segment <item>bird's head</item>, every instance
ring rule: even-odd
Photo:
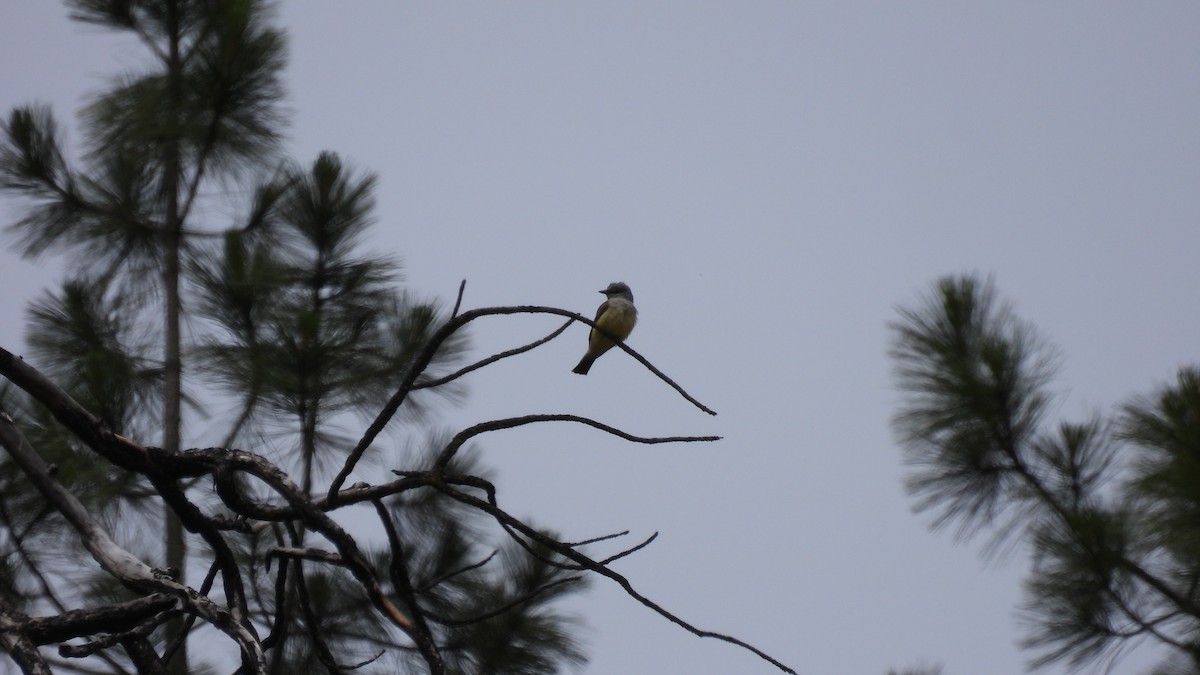
[[[632,293],[630,288],[625,282],[614,282],[609,284],[607,288],[599,292],[609,298],[616,297],[624,297],[632,301]]]

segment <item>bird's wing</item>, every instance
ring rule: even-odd
[[[609,300],[605,300],[598,308],[594,321],[598,323],[601,317],[609,307]],[[589,342],[590,340],[590,331],[589,333]],[[596,328],[592,328],[593,332]]]
[[[610,303],[608,300],[605,300],[598,308],[595,319],[598,322],[600,318],[609,307]]]

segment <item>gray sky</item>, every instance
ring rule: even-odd
[[[701,414],[621,353],[604,356],[585,379],[569,373],[584,348],[581,326],[544,348],[471,377],[467,405],[444,413],[447,427],[523,413],[576,412],[642,435],[719,434],[725,440],[707,445],[633,446],[584,428],[561,426],[485,436],[483,454],[500,472],[501,505],[576,540],[629,528],[637,539],[659,530],[658,542],[616,565],[642,592],[700,627],[737,635],[805,673],[873,673],[920,663],[943,663],[948,675],[1019,673],[1020,581],[1029,562],[1023,550],[991,565],[911,513],[888,420],[897,400],[885,358],[887,321],[942,273],[993,272],[1002,294],[1064,352],[1058,413],[1074,420],[1159,385],[1196,356],[1200,188],[1200,5],[1192,2],[609,2],[409,3],[288,3],[279,18],[291,37],[289,151],[305,163],[328,148],[379,174],[379,224],[371,247],[403,255],[410,289],[451,300],[461,278],[468,279],[465,305],[547,304],[591,313],[608,281],[624,280],[632,286],[642,317],[629,343],[721,415]],[[137,59],[114,51],[109,36],[68,22],[58,2],[19,0],[0,9],[0,110],[31,100],[48,101],[71,127],[82,96]],[[575,609],[588,618],[591,673],[766,673],[772,668],[738,648],[688,635],[599,581]],[[24,304],[57,276],[53,264],[25,261],[0,251],[0,345],[19,351]],[[476,354],[490,353],[541,336],[558,322],[524,317],[475,323]],[[1122,673],[1154,660],[1147,648],[1122,663]]]

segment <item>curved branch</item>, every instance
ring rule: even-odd
[[[580,576],[571,576],[545,583],[499,606],[480,614],[465,618],[453,619],[430,614],[430,619],[442,625],[449,627],[462,627],[489,620],[530,602],[543,594],[560,586],[581,582],[584,578]]]
[[[47,408],[56,419],[82,441],[98,453],[121,468],[136,471],[145,466],[148,458],[145,448],[114,433],[106,427],[100,419],[85,409],[55,384],[19,357],[0,347],[0,373]]]
[[[133,630],[144,621],[161,613],[179,609],[180,605],[177,598],[161,593],[156,593],[108,606],[65,611],[53,616],[30,618],[23,631],[34,643],[41,645],[52,644],[100,633],[116,633]]]
[[[265,659],[256,635],[230,613],[194,590],[155,570],[118,545],[78,499],[54,479],[49,466],[25,440],[6,413],[0,415],[0,442],[39,492],[58,509],[79,535],[84,546],[105,571],[132,589],[145,593],[167,593],[179,599],[188,610],[196,613],[237,642],[242,652],[245,665],[257,673],[265,673]]]
[[[444,385],[471,372],[506,358],[517,355],[531,350],[554,339],[574,322],[569,320],[560,327],[543,338],[519,347],[498,353],[474,363],[446,376],[431,380],[420,381],[413,385],[412,390],[416,390]]]
[[[655,532],[645,540],[634,546],[628,548],[599,561],[600,564],[607,565],[615,561],[632,554],[646,547],[654,541],[658,536],[658,532]]]
[[[457,293],[456,300],[451,313],[451,318],[456,317],[461,306],[466,284],[466,279],[464,278],[461,282]]]
[[[429,667],[431,675],[444,675],[445,665],[426,619],[426,612],[419,604],[413,587],[405,553],[395,522],[381,500],[373,500],[373,504],[387,535],[391,557],[389,571],[395,591],[408,606],[413,618],[414,630],[413,635],[416,646]]]
[[[585,417],[568,414],[537,414],[489,421],[471,426],[455,435],[440,454],[434,464],[433,472],[441,472],[465,443],[473,437],[486,432],[513,428],[525,425],[542,422],[563,421],[584,424],[632,442],[647,444],[682,442],[710,442],[720,440],[720,436],[643,437],[633,435],[616,428]]]
[[[290,614],[286,597],[289,584],[288,574],[289,566],[287,561],[282,561],[277,571],[274,587],[274,606],[278,608],[274,615],[269,633],[263,640],[264,649],[272,649],[281,644],[286,637]],[[282,546],[284,542],[280,526],[271,527],[277,546]],[[270,570],[270,557],[266,558],[266,570]],[[260,597],[260,606],[266,605]],[[281,650],[275,654],[283,654]]]
[[[179,631],[163,650],[162,659],[163,663],[169,663],[185,642],[195,622],[196,615],[190,613],[185,619],[182,627]],[[209,594],[217,574],[221,570],[218,562],[214,560],[199,589],[199,593],[205,597]]]
[[[172,602],[172,607],[147,618],[140,623],[127,630],[114,633],[107,631],[102,635],[83,644],[65,644],[60,646],[59,651],[61,656],[72,658],[83,658],[117,645],[145,640],[158,628],[181,611]],[[158,657],[157,653],[153,653],[151,662],[139,666],[139,673],[145,673],[145,666],[155,669],[155,672],[165,672],[162,659]]]
[[[19,610],[0,598],[0,648],[9,653],[23,673],[27,675],[52,675],[50,668],[38,650],[36,644],[23,632],[23,626],[29,619]]]
[[[177,465],[187,471],[194,471],[201,468],[214,473],[240,471],[258,478],[285,499],[298,518],[308,527],[320,533],[336,547],[344,565],[364,587],[374,607],[411,637],[414,629],[411,619],[399,611],[384,594],[369,562],[359,549],[355,539],[327,515],[315,506],[286,473],[260,456],[245,451],[211,448],[203,450],[189,450],[163,459],[169,465]],[[225,503],[235,510],[254,503],[245,500],[233,500]],[[242,514],[253,516],[254,512]]]
[[[239,642],[248,665],[261,662],[261,647],[249,621],[242,582],[236,560],[220,532],[186,496],[177,481],[178,476],[164,471],[170,456],[157,448],[155,453],[135,442],[114,433],[97,417],[85,409],[54,383],[12,353],[0,348],[0,373],[46,407],[59,422],[94,451],[120,467],[144,475],[189,530],[199,533],[212,547],[222,571],[224,592],[229,605],[227,610],[222,609],[203,596],[187,605]],[[109,564],[126,557],[145,568],[143,563],[118,547],[116,551],[107,548],[116,545],[80,503],[53,478],[41,457],[31,448],[12,424],[12,420],[4,414],[4,430],[8,435],[6,447],[27,456],[22,468],[32,478],[45,479],[35,485],[68,519],[88,544],[101,546]],[[172,581],[171,590],[187,598],[195,591]],[[105,569],[129,585],[137,576],[124,576]],[[104,565],[96,550],[89,549],[95,558]],[[79,511],[68,516],[66,509]],[[155,584],[152,589],[165,590]]]
[[[433,481],[432,487],[455,500],[473,507],[490,515],[503,526],[519,532],[524,536],[591,571],[612,580],[622,587],[629,596],[666,619],[695,635],[724,641],[746,649],[785,672],[795,675],[795,671],[754,646],[731,636],[701,629],[685,621],[638,592],[627,579],[607,566],[540,532],[491,503],[455,489],[440,481]]]
[[[336,503],[341,488],[367,449],[395,414],[413,388],[419,375],[425,370],[442,344],[459,329],[474,320],[485,316],[519,314],[551,314],[561,316],[596,327],[594,321],[574,312],[551,307],[537,306],[509,306],[473,309],[453,317],[442,325],[431,337],[409,365],[400,379],[400,384],[396,391],[369,426],[360,440],[348,455],[342,468],[332,482],[328,491],[327,498],[330,504]],[[619,341],[615,345],[631,355],[698,408],[711,415],[717,414],[693,398],[677,384],[624,343]]]
[[[630,530],[625,530],[620,532],[607,534],[594,537],[576,542],[562,542],[566,545],[575,548],[585,546],[591,544],[618,538],[626,536],[630,534]]]

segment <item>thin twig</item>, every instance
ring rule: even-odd
[[[431,675],[444,675],[445,665],[431,630],[426,620],[426,612],[417,601],[401,537],[395,522],[381,500],[373,500],[373,505],[387,535],[391,556],[389,574],[396,592],[409,608],[415,630],[411,633],[418,650],[430,668]]]
[[[471,372],[496,362],[531,350],[555,338],[567,329],[574,322],[569,320],[560,327],[543,338],[519,347],[495,354],[465,367],[451,374],[436,379],[419,381],[413,385],[412,390],[416,390],[440,386],[459,378]]]
[[[624,531],[600,536],[576,542],[563,542],[563,544],[574,548],[580,547],[599,542],[626,536],[631,533],[628,529]]]
[[[324,536],[337,549],[341,562],[364,587],[374,607],[394,624],[411,635],[413,628],[412,621],[395,607],[382,591],[371,565],[360,549],[354,537],[316,506],[285,472],[258,455],[242,451],[216,448],[202,450],[190,450],[161,458],[164,464],[188,471],[206,469],[218,477],[218,494],[230,508],[251,517],[255,514],[241,511],[252,502],[232,498],[236,488],[230,489],[236,482],[231,478],[220,479],[221,474],[231,474],[236,471],[256,477],[285,499],[301,523]]]
[[[50,468],[19,432],[7,414],[0,414],[0,443],[9,453],[32,483],[48,501],[54,504],[79,535],[83,544],[105,571],[129,587],[144,592],[164,592],[179,598],[189,610],[199,614],[238,643],[247,666],[259,674],[265,672],[263,654],[257,638],[247,626],[242,624],[228,611],[171,578],[157,573],[131,553],[118,545],[84,505],[52,477]],[[104,437],[102,425],[89,430],[91,437]],[[0,349],[0,366],[3,366],[4,351]],[[66,396],[55,388],[57,396]]]
[[[474,320],[486,316],[529,313],[536,314],[541,313],[562,316],[596,327],[594,321],[574,312],[551,307],[535,306],[513,306],[509,307],[493,307],[470,310],[447,321],[433,334],[402,375],[398,388],[366,430],[354,448],[349,452],[342,468],[331,483],[326,497],[331,505],[337,502],[339,491],[367,449],[400,408],[419,376],[427,367],[442,344],[459,329]],[[651,368],[652,372],[703,411],[712,415],[716,413],[693,398],[677,384],[622,342],[616,342],[617,346]]]
[[[451,318],[456,317],[461,306],[465,288],[466,280],[465,277],[460,283],[455,303],[451,314]]]
[[[644,548],[654,541],[658,537],[658,533],[656,532],[645,540],[638,544],[599,561],[603,565],[607,565],[615,561],[632,554]]]
[[[572,576],[552,581],[539,586],[504,604],[490,610],[474,616],[457,619],[453,619],[429,613],[429,618],[444,626],[451,627],[462,627],[489,620],[528,603],[556,587],[581,582],[584,578],[580,576]]]
[[[568,414],[536,414],[510,418],[494,420],[474,425],[456,434],[439,455],[434,464],[434,471],[442,471],[465,443],[472,438],[486,432],[508,429],[535,423],[562,421],[584,424],[632,442],[647,444],[687,442],[710,442],[721,440],[719,436],[642,437],[633,435],[611,426],[585,417]]]
[[[279,565],[273,590],[274,594],[274,605],[277,609],[268,635],[263,639],[262,643],[265,650],[274,649],[277,644],[281,644],[287,637],[287,630],[290,617],[289,604],[286,597],[288,586],[288,571],[291,566],[288,560],[283,560]],[[277,546],[283,546],[284,542],[281,527],[276,524],[271,529]],[[267,572],[269,575],[271,558],[267,557],[265,563]],[[282,649],[272,658],[281,658]]]
[[[303,566],[298,563],[295,578],[298,600],[305,619],[305,623],[309,637],[320,661],[324,664],[330,673],[338,673],[341,669],[327,643],[321,635],[320,622],[313,608],[307,584]]]
[[[222,628],[231,638],[240,641],[244,658],[254,661],[259,651],[252,627],[248,622],[244,590],[236,558],[221,533],[187,497],[177,481],[180,476],[164,472],[166,461],[174,457],[160,449],[155,453],[138,443],[114,433],[98,418],[41,373],[7,350],[0,348],[0,373],[46,407],[57,420],[95,452],[119,467],[144,475],[166,503],[178,516],[186,528],[197,533],[212,547],[215,558],[221,564],[223,587],[230,614],[211,614],[207,605],[202,613],[205,619],[228,623]],[[79,501],[51,477],[43,459],[30,447],[28,453],[30,465],[24,471],[33,478],[36,471],[45,474],[45,480],[34,482],[65,516]],[[107,546],[111,538],[80,503],[78,515],[67,516],[88,543]],[[13,447],[25,453],[20,443],[26,443],[9,419],[1,428],[11,427]],[[187,594],[184,586],[177,584],[172,590]],[[64,497],[72,500],[71,505],[63,502]]]
[[[721,640],[741,647],[755,654],[785,672],[795,675],[795,671],[752,645],[731,636],[701,629],[685,621],[638,592],[626,578],[610,568],[543,534],[493,504],[455,489],[438,481],[432,486],[447,496],[491,515],[500,523],[520,532],[524,536],[596,573],[611,579],[623,588],[628,595],[656,613],[697,636]]]
[[[171,642],[163,652],[161,660],[165,663],[169,663],[176,653],[183,645],[196,619],[195,615],[189,614],[185,619],[178,635],[174,636]],[[210,591],[220,568],[215,559],[206,575],[199,590],[199,594],[207,596]]]
[[[474,570],[481,568],[491,561],[498,553],[498,549],[492,551],[489,555],[477,562],[469,564],[446,573],[431,580],[419,588],[413,589],[418,593],[424,593],[453,578]]]

